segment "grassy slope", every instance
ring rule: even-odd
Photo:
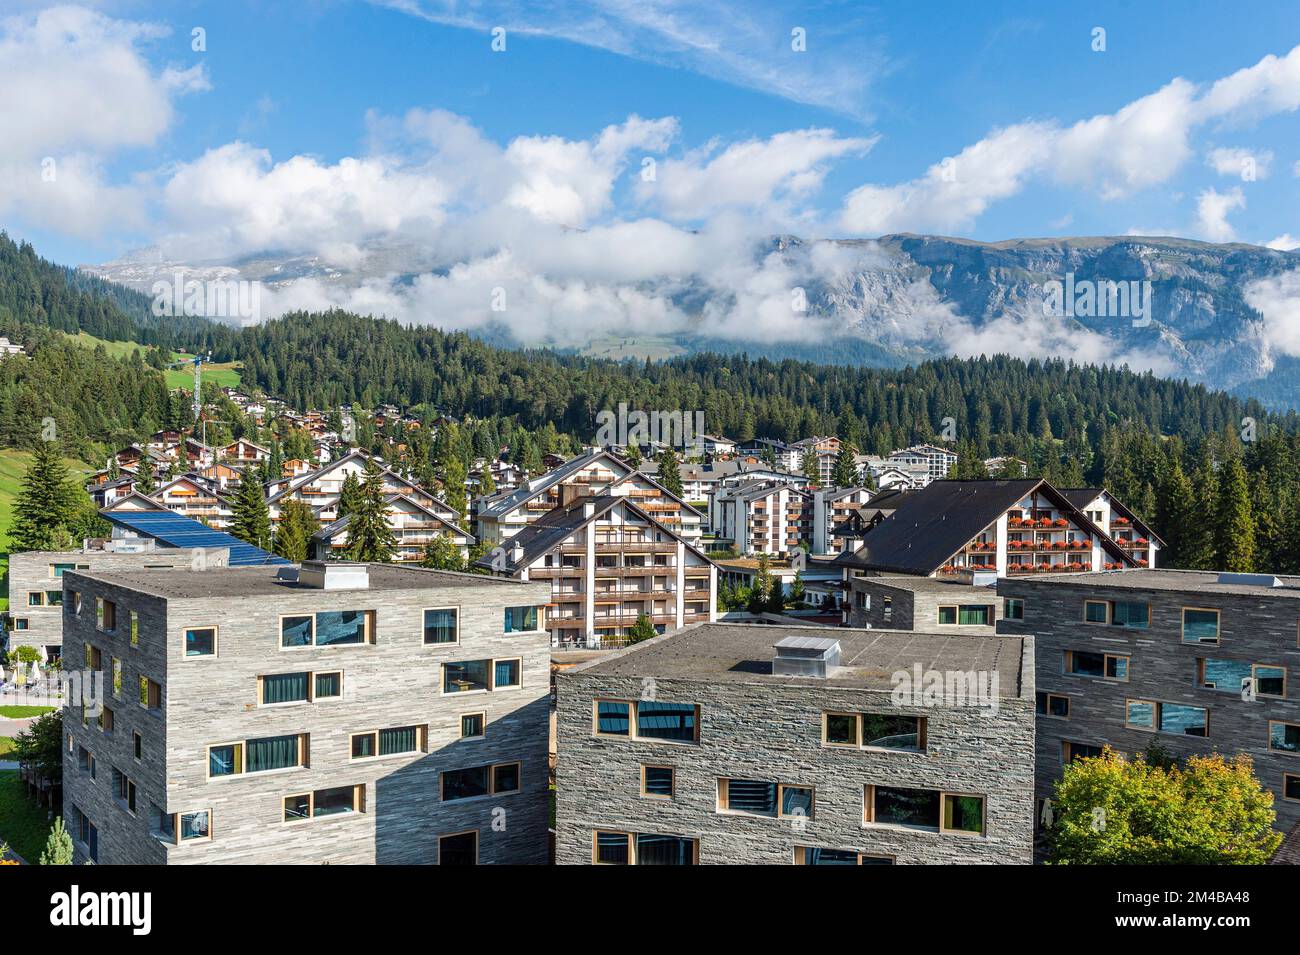
[[[0,717],[7,719],[26,719],[54,711],[55,707],[24,705],[5,705],[0,707]]]
[[[30,864],[36,864],[46,844],[50,827],[46,809],[26,797],[24,787],[16,770],[0,771],[0,841],[4,841]]]
[[[91,349],[101,344],[111,357],[124,357],[134,351],[145,351],[145,346],[132,342],[116,342],[104,340],[82,332],[70,337],[77,344]],[[224,387],[238,387],[242,379],[234,363],[214,363],[203,366],[203,380],[211,380]],[[164,371],[166,383],[169,388],[182,388],[188,391],[192,391],[193,375],[191,368],[177,368]],[[173,353],[172,360],[177,361],[193,357],[184,353]]]

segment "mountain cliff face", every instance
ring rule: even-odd
[[[1174,238],[1131,237],[1016,240],[990,244],[930,236],[896,235],[869,242],[836,243],[859,257],[856,264],[810,290],[810,312],[837,319],[848,332],[905,356],[1004,351],[1030,358],[1048,353],[1088,361],[1124,362],[1161,373],[1282,400],[1284,391],[1300,397],[1292,356],[1298,331],[1292,331],[1300,254],[1244,245],[1215,245]],[[778,245],[784,255],[803,255],[803,242],[782,239]]]
[[[786,334],[736,332],[735,323],[724,337],[705,317],[724,294],[706,275],[645,283],[637,291],[670,296],[677,312],[699,317],[690,330],[674,329],[653,344],[661,353],[667,338],[673,351],[718,350],[874,365],[896,365],[938,356],[1007,353],[1026,358],[1056,356],[1087,362],[1120,364],[1256,396],[1277,407],[1300,407],[1300,254],[1241,244],[1211,244],[1169,237],[1097,237],[1012,240],[994,243],[905,234],[872,240],[806,241],[794,236],[778,236],[754,250],[756,262],[775,258],[804,291],[807,309],[792,316]],[[258,279],[275,289],[305,278],[350,288],[381,276],[400,285],[433,268],[418,249],[395,247],[377,250],[363,266],[339,269],[314,257],[264,255],[229,264],[207,263],[192,267],[139,255],[87,270],[146,292],[158,278],[170,281],[178,267],[198,278],[227,277]],[[628,354],[637,355],[638,340],[624,341]]]

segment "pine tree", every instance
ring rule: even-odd
[[[245,542],[264,549],[271,545],[272,534],[269,510],[262,486],[250,476],[242,480],[232,508],[232,516],[229,533]]]
[[[683,497],[684,491],[677,457],[673,449],[665,449],[658,458],[657,482],[669,492],[679,498]]]
[[[156,473],[152,461],[147,457],[142,457],[137,466],[137,476],[134,483],[134,489],[139,493],[145,496],[151,496],[157,489]]]
[[[351,560],[367,562],[386,562],[392,559],[397,544],[396,537],[389,523],[389,510],[385,498],[383,483],[383,472],[372,458],[367,464],[359,502],[350,515],[348,526],[347,555]]]
[[[361,500],[361,486],[360,481],[355,472],[351,472],[346,475],[341,488],[337,511],[339,518],[347,516],[355,512]]]
[[[285,501],[281,508],[281,516],[275,535],[273,552],[293,562],[300,562],[309,558],[311,549],[311,539],[321,526],[310,506],[306,502],[295,499],[290,499]]]
[[[774,587],[779,587],[779,583],[774,581],[770,571],[771,562],[768,553],[759,553],[758,558],[758,566],[754,581],[750,589],[747,608],[750,612],[756,614],[766,612],[771,601]]]
[[[461,516],[467,512],[467,499],[465,486],[466,470],[459,458],[453,457],[447,462],[445,473],[444,502]]]
[[[439,534],[426,544],[420,564],[422,568],[452,571],[463,571],[465,566],[458,547],[448,534]]]
[[[37,446],[14,505],[14,518],[9,530],[11,545],[15,550],[53,550],[68,543],[70,538],[68,527],[75,517],[79,494],[59,453],[59,446],[54,442],[41,441]]]
[[[636,644],[655,637],[659,635],[655,628],[651,619],[646,613],[642,612],[638,616],[636,622],[628,631],[628,644]]]
[[[854,487],[860,485],[860,479],[857,466],[854,460],[857,450],[849,444],[842,444],[836,456],[831,477],[831,485],[838,489]]]
[[[39,858],[39,864],[43,866],[50,865],[73,865],[73,845],[71,837],[63,824],[62,817],[56,815],[48,837],[46,845]]]
[[[1234,454],[1220,466],[1219,510],[1215,533],[1215,556],[1218,569],[1233,572],[1252,572],[1255,566],[1256,550],[1255,527],[1245,470],[1240,457]]]
[[[478,491],[480,496],[489,496],[495,494],[497,489],[490,467],[491,462],[487,462],[482,469]]]
[[[1194,518],[1196,500],[1193,486],[1179,462],[1175,459],[1167,469],[1161,484],[1155,518],[1165,540],[1167,551],[1161,554],[1163,564],[1178,567],[1188,567],[1188,548],[1191,524]]]
[[[817,486],[821,485],[819,454],[810,447],[804,451],[802,458],[803,473],[812,485]]]

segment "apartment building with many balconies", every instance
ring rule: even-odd
[[[539,622],[548,589],[534,584],[396,565],[309,562],[296,566],[136,572],[64,573],[65,657],[103,675],[103,708],[73,703],[66,708],[63,811],[78,860],[110,864],[387,864],[546,863],[548,792],[549,641]]]
[[[792,483],[767,481],[746,483],[717,492],[712,513],[718,517],[713,529],[718,540],[729,543],[741,555],[764,553],[784,558],[798,550],[808,554],[814,537],[815,514],[812,493]]]
[[[859,486],[846,488],[823,488],[812,492],[814,518],[812,548],[812,553],[818,555],[837,554],[844,550],[852,539],[846,528],[851,516],[870,501],[875,492],[869,488]]]
[[[592,497],[581,485],[564,486],[564,504],[552,508],[478,563],[480,569],[525,580],[549,582],[551,590],[544,624],[556,646],[622,647],[630,631],[644,615],[659,633],[716,618],[717,568],[701,550],[655,518],[631,499],[607,493]]]
[[[1274,794],[1278,830],[1288,831],[1300,823],[1300,696],[1288,677],[1300,664],[1300,578],[1144,569],[1116,572],[1012,578],[997,583],[1004,610],[997,632],[1035,635],[1037,683],[1036,783],[1039,811],[1070,760],[1096,755],[1107,745],[1125,754],[1141,753],[1155,742],[1180,761],[1197,754],[1250,755],[1259,782]]]
[[[503,544],[554,508],[563,506],[574,488],[593,496],[606,495],[626,497],[660,523],[693,544],[698,546],[702,533],[703,515],[646,474],[633,468],[622,459],[607,450],[596,450],[574,458],[555,469],[526,482],[518,488],[481,499],[476,503],[476,528],[480,540],[494,545]]]
[[[1033,834],[1033,638],[957,638],[936,634],[712,623],[686,629],[557,673],[556,859],[559,864],[955,864],[1031,862]],[[937,673],[941,690],[928,696],[913,689]]]
[[[937,480],[920,489],[904,492],[883,492],[877,497],[888,502],[887,508],[874,509],[875,498],[859,509],[856,519],[860,543],[855,549],[843,551],[836,559],[849,577],[894,574],[937,576],[991,572],[1003,577],[1038,573],[1087,572],[1138,566],[1135,558],[1064,495],[1043,479]]]

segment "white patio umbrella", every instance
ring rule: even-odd
[[[31,681],[35,683],[40,681],[42,676],[39,662],[33,661],[31,669]]]

